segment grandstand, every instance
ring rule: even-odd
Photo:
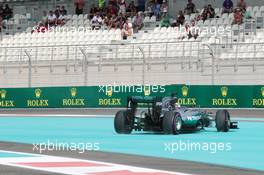
[[[112,83],[114,78],[116,83],[143,84],[255,84],[263,84],[264,62],[264,7],[252,2],[247,3],[253,6],[248,6],[246,10],[250,13],[252,18],[245,19],[242,25],[233,24],[234,17],[233,13],[222,13],[221,5],[214,9],[217,17],[194,22],[196,27],[217,30],[221,28],[226,32],[219,34],[204,32],[200,32],[198,38],[190,37],[184,33],[179,33],[181,26],[175,27],[159,27],[159,21],[155,16],[149,17],[148,12],[144,12],[144,28],[125,40],[121,37],[122,29],[110,29],[102,27],[98,30],[92,30],[91,21],[88,14],[76,16],[72,10],[66,17],[66,24],[49,31],[32,33],[33,21],[41,20],[33,17],[31,13],[21,14],[16,13],[7,23],[7,29],[2,32],[0,47],[0,83],[1,87],[53,86],[90,85],[107,84]],[[192,23],[200,13],[198,8],[196,13],[185,15],[184,27]],[[65,2],[65,6],[69,8],[72,6]],[[171,1],[168,5],[174,5]],[[17,24],[21,27],[13,27]]]

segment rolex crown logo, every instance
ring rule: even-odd
[[[223,97],[226,97],[228,93],[228,88],[226,87],[222,87],[221,89],[221,93]]]
[[[182,94],[184,97],[188,96],[188,94],[189,88],[187,86],[183,86],[182,89]]]
[[[261,90],[262,97],[264,97],[264,87],[262,87]]]
[[[0,91],[1,99],[5,99],[6,97],[6,92],[7,94],[6,90],[2,90]]]
[[[71,91],[71,95],[73,98],[76,97],[77,93],[77,89],[75,88],[71,88],[70,93]]]
[[[36,88],[35,93],[36,98],[40,98],[41,94],[41,89],[37,89]]]
[[[151,92],[150,91],[150,87],[146,86],[144,86],[144,94],[145,96],[149,96]]]
[[[106,91],[106,95],[110,97],[113,95],[113,91],[111,86],[107,86]]]

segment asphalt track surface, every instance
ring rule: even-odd
[[[227,166],[220,166],[211,164],[199,163],[195,162],[161,158],[124,154],[116,153],[98,152],[92,151],[82,154],[74,152],[56,151],[50,152],[44,152],[43,154],[51,155],[56,156],[60,156],[74,158],[86,159],[98,161],[108,162],[140,167],[157,169],[162,170],[179,172],[192,174],[211,175],[263,175],[264,173],[263,171],[257,171],[246,169],[229,167]],[[59,110],[37,111],[24,111],[19,110],[15,111],[12,111],[12,114],[29,114],[33,115],[42,114],[81,114],[79,115],[86,114],[94,115],[103,114],[107,114],[109,115],[114,114],[115,110],[110,111],[98,110],[69,110],[65,111]],[[0,165],[0,174],[9,175],[56,175],[58,174],[20,168],[5,166]],[[32,150],[32,144],[25,144],[6,142],[0,142],[0,150],[14,151],[30,153],[37,153]],[[232,115],[241,117],[245,116],[264,118],[263,111],[241,110],[231,110]],[[2,111],[1,114],[10,114],[10,111]]]

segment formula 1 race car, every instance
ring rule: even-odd
[[[222,132],[227,132],[231,129],[238,129],[237,122],[231,122],[230,115],[227,110],[218,110],[215,116],[207,112],[200,109],[191,109],[177,105],[177,99],[174,95],[162,98],[158,97],[144,97],[138,96],[128,97],[127,104],[127,109],[118,111],[115,116],[114,123],[114,127],[116,132],[120,134],[130,134],[132,130],[139,131],[147,131],[162,132],[165,134],[178,134],[184,131],[197,131],[201,130],[205,127],[211,127],[213,122],[215,122],[217,131]],[[137,115],[137,107],[143,107],[148,108],[143,110]]]

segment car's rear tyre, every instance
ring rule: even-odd
[[[216,113],[216,119],[215,117],[216,127],[218,132],[228,132],[230,127],[230,115],[228,111],[226,110],[218,110]]]
[[[173,134],[175,135],[180,133],[182,126],[182,120],[180,114],[176,112],[176,113],[172,111],[169,111],[165,112],[163,119],[163,128],[164,134]]]
[[[133,127],[133,123],[131,117],[132,117],[129,110],[120,110],[122,111],[118,111],[115,116],[114,122],[114,126],[115,130],[118,134],[130,134],[132,131]]]

